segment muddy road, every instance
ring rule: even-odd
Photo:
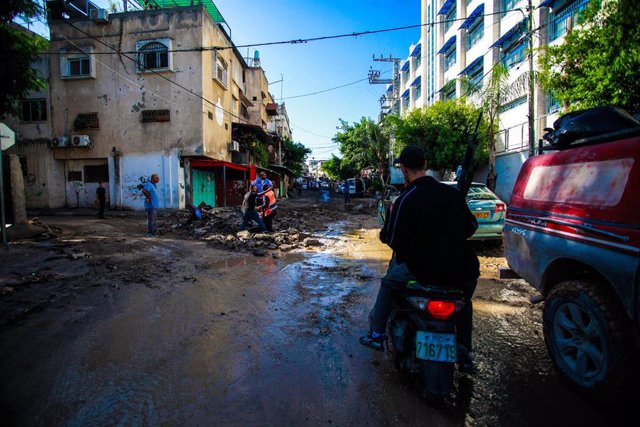
[[[372,352],[358,344],[358,337],[367,331],[367,316],[391,252],[378,242],[374,208],[366,204],[352,211],[344,211],[340,199],[311,191],[302,198],[283,201],[282,217],[318,216],[315,225],[288,232],[307,244],[290,245],[291,238],[282,237],[279,245],[206,237],[202,227],[177,228],[175,214],[160,217],[164,232],[159,238],[145,238],[144,216],[129,214],[114,215],[106,220],[67,214],[40,218],[40,222],[51,227],[46,237],[20,241],[0,250],[2,262],[0,269],[0,409],[5,425],[236,425],[240,426],[321,425],[420,425],[443,426],[478,425],[605,425],[625,419],[623,413],[589,404],[567,388],[554,370],[545,350],[541,329],[541,306],[527,302],[534,292],[523,282],[496,280],[496,267],[505,263],[496,246],[477,245],[484,268],[474,301],[477,374],[460,378],[456,392],[445,406],[433,407],[425,402],[412,378],[400,376],[392,369],[389,355]],[[325,209],[327,220],[313,212],[318,205]]]

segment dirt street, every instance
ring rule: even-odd
[[[434,407],[425,402],[412,378],[400,376],[393,370],[389,354],[374,353],[358,344],[358,337],[367,331],[367,317],[391,252],[377,240],[374,200],[354,200],[353,210],[344,210],[341,198],[311,190],[302,197],[283,201],[274,226],[283,232],[271,236],[234,233],[240,216],[232,210],[207,212],[205,221],[183,225],[189,216],[180,212],[160,215],[161,236],[146,238],[144,214],[114,212],[105,220],[66,212],[40,217],[38,223],[49,227],[44,236],[17,242],[0,250],[0,409],[4,425],[205,425],[263,426],[298,425],[454,426],[463,425],[599,425],[620,423],[626,414],[593,406],[567,388],[553,368],[545,350],[541,327],[541,305],[531,306],[532,289],[521,280],[497,281],[496,266],[505,264],[500,246],[476,244],[482,263],[482,275],[474,301],[477,374],[459,378],[458,388],[446,406]]]

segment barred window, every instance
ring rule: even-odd
[[[74,130],[97,129],[99,129],[99,124],[98,115],[97,111],[92,113],[81,113],[77,115],[73,126]]]
[[[166,109],[161,110],[145,110],[141,111],[141,115],[140,119],[142,123],[149,122],[166,122],[170,121],[170,110]]]

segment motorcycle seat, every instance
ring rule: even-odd
[[[448,286],[432,284],[425,283],[414,280],[409,280],[406,285],[406,289],[410,290],[423,292],[428,294],[434,297],[439,297],[449,299],[463,299],[464,295],[463,290]]]

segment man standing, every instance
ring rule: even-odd
[[[344,200],[345,205],[351,203],[350,198],[350,188],[348,180],[345,180],[343,184]]]
[[[106,202],[106,190],[103,185],[103,182],[99,182],[99,185],[96,191],[96,199],[98,202],[99,206],[98,217],[102,219],[104,219],[104,213]]]
[[[240,231],[244,230],[251,219],[256,222],[263,232],[268,230],[267,229],[256,209],[257,187],[253,184],[250,189],[245,196],[242,207],[243,219],[240,227]]]
[[[142,190],[145,196],[144,206],[147,213],[148,221],[148,231],[146,235],[148,237],[156,237],[156,228],[157,210],[159,207],[159,202],[157,189],[156,185],[159,181],[159,174],[153,174],[148,182],[146,182]]]
[[[263,213],[263,218],[264,224],[268,232],[274,232],[273,225],[273,220],[275,217],[277,212],[277,208],[276,197],[274,191],[265,184],[263,188],[264,196],[264,203],[261,209]]]
[[[405,189],[393,204],[380,233],[380,239],[393,249],[393,255],[381,284],[373,310],[369,334],[360,338],[360,344],[379,351],[383,351],[383,337],[391,308],[393,290],[404,288],[410,279],[463,290],[466,304],[457,320],[458,341],[461,346],[459,364],[463,370],[471,369],[469,354],[471,350],[472,314],[471,300],[479,273],[479,264],[477,256],[467,240],[477,230],[477,220],[470,211],[463,195],[457,189],[438,182],[431,177],[426,176],[425,152],[419,146],[407,146],[395,161],[400,167],[405,179]]]

